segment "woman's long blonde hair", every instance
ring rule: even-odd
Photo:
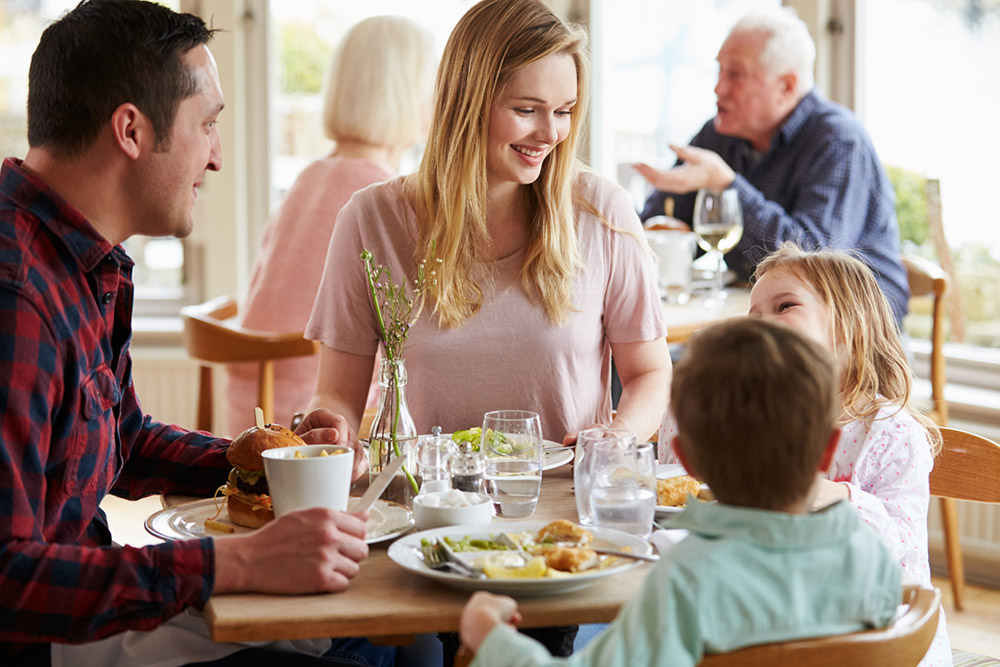
[[[528,297],[543,307],[552,322],[563,323],[572,307],[572,284],[582,267],[574,220],[573,178],[577,168],[576,152],[587,111],[589,71],[585,32],[562,21],[539,0],[484,0],[471,8],[457,24],[446,45],[436,80],[434,112],[427,144],[418,172],[406,178],[406,191],[414,205],[419,228],[415,262],[426,260],[436,265],[437,284],[429,287],[442,328],[459,326],[483,306],[483,289],[473,276],[473,266],[483,258],[483,247],[490,243],[486,222],[487,197],[487,141],[491,108],[516,70],[552,54],[570,54],[576,66],[577,98],[567,139],[555,147],[542,166],[538,180],[523,189],[523,209],[528,219],[529,239],[521,275],[522,286]]]
[[[845,414],[854,419],[872,421],[880,409],[889,405],[908,411],[927,431],[935,455],[941,450],[941,434],[932,420],[911,405],[912,375],[895,320],[871,270],[859,259],[839,250],[806,251],[787,241],[779,249],[762,260],[756,267],[755,281],[770,272],[782,272],[801,280],[813,289],[831,311],[831,335],[842,363],[840,378],[841,393]]]

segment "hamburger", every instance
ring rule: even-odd
[[[227,509],[231,523],[256,529],[275,518],[265,474],[262,452],[269,449],[307,444],[301,438],[290,430],[277,424],[267,424],[262,428],[255,426],[244,431],[232,442],[226,454],[228,461],[234,466],[222,491],[227,498]]]

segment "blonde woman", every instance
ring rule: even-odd
[[[584,33],[560,20],[539,0],[484,0],[470,9],[453,30],[439,68],[431,128],[419,172],[359,192],[342,212],[329,249],[324,277],[306,335],[323,343],[317,392],[310,407],[327,407],[358,428],[379,342],[377,320],[368,295],[360,254],[365,248],[399,280],[404,275],[411,283],[422,260],[437,270],[426,307],[411,328],[405,358],[409,379],[408,402],[419,432],[440,424],[446,431],[480,424],[485,410],[520,407],[540,412],[545,438],[573,440],[578,430],[596,423],[613,424],[646,437],[654,433],[667,400],[671,372],[658,293],[638,219],[623,190],[582,168],[576,157],[588,99],[588,65]],[[611,419],[610,368],[612,354],[624,386],[616,418]]]
[[[320,282],[326,251],[338,213],[354,192],[394,176],[403,153],[426,136],[436,57],[431,34],[406,17],[380,16],[360,21],[346,33],[333,54],[325,85],[323,125],[327,137],[337,142],[331,154],[310,164],[298,177],[284,201],[266,225],[253,270],[242,323],[248,328],[267,331],[302,331],[306,325]],[[314,393],[319,362],[315,356],[275,362],[274,419],[288,426],[294,413],[304,408]],[[253,409],[256,399],[256,365],[230,365],[226,415],[231,435],[253,425]]]

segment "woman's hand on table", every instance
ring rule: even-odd
[[[572,432],[565,435],[562,441],[562,444],[567,446],[576,444],[578,437],[579,431],[575,431],[577,432]],[[583,429],[580,429],[581,431],[593,428],[608,427],[604,424],[599,423],[595,423],[588,426]]]
[[[280,517],[249,534],[213,540],[215,553],[215,584],[212,593],[251,592],[294,594],[343,591],[360,569],[359,563],[369,554],[365,538],[367,514],[351,514],[323,508],[313,508],[294,512]]]
[[[506,623],[516,627],[521,621],[521,617],[517,609],[517,603],[513,598],[491,594],[483,591],[474,593],[463,609],[460,619],[459,626],[460,637],[463,644],[474,651],[478,650],[484,639],[495,626],[501,623]]]
[[[368,465],[365,452],[356,434],[351,430],[345,417],[334,413],[326,408],[316,408],[307,413],[302,421],[296,429],[296,433],[306,442],[310,444],[331,444],[351,447],[354,453],[354,463],[352,475],[352,479],[357,479],[368,472]]]

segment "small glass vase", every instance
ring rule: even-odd
[[[388,463],[398,456],[405,456],[407,460],[383,494],[381,499],[412,507],[412,500],[419,490],[419,485],[414,476],[413,452],[417,437],[417,431],[407,406],[405,392],[407,373],[402,359],[391,360],[382,358],[378,377],[379,389],[379,402],[369,433],[369,468],[370,480],[374,479]]]

